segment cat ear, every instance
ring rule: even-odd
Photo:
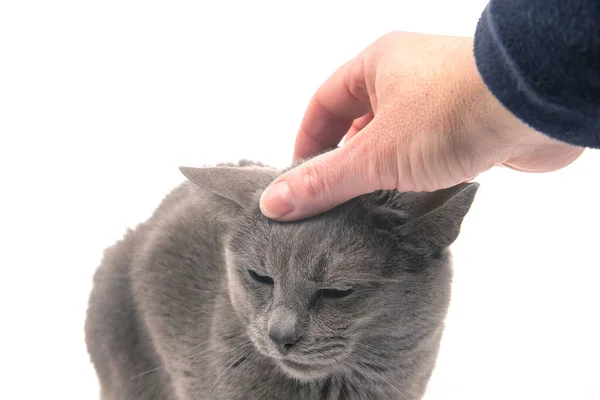
[[[204,191],[227,201],[231,207],[246,208],[258,203],[258,193],[263,190],[279,175],[279,171],[273,168],[262,166],[247,166],[223,166],[196,168],[186,167],[179,168],[183,175]]]
[[[410,216],[408,221],[399,227],[399,234],[409,242],[414,244],[418,247],[433,251],[439,251],[451,245],[458,237],[463,220],[470,208],[480,185],[476,183],[463,183],[453,187],[429,193],[419,193],[415,198],[409,212]]]

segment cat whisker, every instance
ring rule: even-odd
[[[449,387],[453,387],[455,391],[461,392],[465,392],[466,389],[455,386],[453,386],[438,382],[436,380],[429,378],[428,381],[428,390],[432,389],[436,390],[433,385],[443,386],[444,388]],[[382,380],[393,388],[406,398],[406,396],[401,393],[397,388],[382,375],[378,374],[378,378],[381,378]],[[356,344],[365,348],[376,351],[381,350],[362,343],[357,343]],[[396,371],[402,373],[406,376],[411,376],[411,374],[406,371]]]
[[[396,349],[392,352],[388,351],[384,348],[378,348],[367,345],[363,343],[355,342],[353,345],[367,350],[371,352],[371,354],[385,360],[396,357],[398,352],[406,350],[411,350],[407,348]]]
[[[129,380],[133,380],[137,378],[141,377],[148,374],[159,370],[165,367],[162,364],[161,366],[151,369],[129,378]]]
[[[340,395],[343,397],[345,397],[344,388],[343,384],[339,377],[337,376],[335,376],[333,382],[335,382],[340,388]]]
[[[394,385],[385,378],[382,373],[378,373],[375,371],[373,371],[377,374],[377,378],[381,379],[384,382],[391,387],[403,397],[404,399],[409,400],[407,396],[403,393]],[[367,373],[365,373],[358,368],[354,368],[354,370],[370,382],[373,386],[377,387],[372,380],[368,377]],[[349,356],[354,360],[357,365],[361,366],[363,365],[361,362],[351,355]],[[383,390],[379,390],[388,397]]]
[[[350,368],[350,371],[345,375],[347,376],[349,380],[355,388],[358,394],[360,392],[358,388],[358,387],[354,381],[352,380],[352,376],[353,372],[355,372],[369,381],[375,388],[376,386],[372,381],[357,369],[355,368]],[[348,355],[354,362],[358,362],[352,355]],[[364,392],[367,394],[372,400],[372,398],[371,394],[367,391]]]
[[[387,394],[376,385],[375,384],[368,376],[361,371],[357,369],[355,369],[356,372],[368,381],[370,382],[373,387],[378,389],[381,393],[385,395],[388,400],[391,400]],[[369,393],[369,397],[371,397],[370,395]]]
[[[252,348],[245,348],[245,349],[241,351],[245,351],[248,352],[240,357],[246,359],[241,361],[241,364],[251,365],[252,359],[256,357],[257,357],[255,352],[254,355],[251,349]],[[233,363],[232,363],[228,369],[230,370],[227,376],[226,376],[222,379],[227,380],[234,373],[235,369],[231,368],[231,367],[237,363],[237,361]]]
[[[251,344],[251,340],[247,340],[240,343],[239,343],[226,351],[225,354],[227,354],[238,351],[240,348],[244,348],[248,345]],[[201,387],[201,388],[208,382],[216,375],[218,371],[215,371],[205,382]],[[223,364],[226,365],[230,361],[236,357],[235,354],[230,360]]]
[[[361,347],[371,351],[376,352],[376,353],[381,351],[381,349],[375,348],[359,342],[354,342],[353,345]]]
[[[409,400],[406,394],[405,394],[392,383],[386,378],[382,372],[373,371],[377,376],[380,379],[387,384],[392,388],[401,396],[406,400]]]
[[[246,346],[242,347],[242,349],[233,357],[227,362],[225,364],[226,368],[224,370],[217,378],[215,382],[209,391],[210,393],[214,389],[220,380],[229,369],[234,365],[236,361],[240,356],[242,352],[244,352],[250,348],[251,344],[252,343],[248,343]]]
[[[212,346],[201,351],[195,354],[181,359],[182,360],[192,359],[192,361],[194,361],[199,357],[207,352],[216,348],[220,345],[230,343],[243,337],[243,334],[238,336],[227,339],[223,341],[221,341]],[[211,341],[213,339],[210,339],[201,344],[205,344]],[[196,349],[199,346],[195,346]],[[248,341],[247,339],[245,342]]]
[[[342,381],[339,376],[335,378],[337,382],[340,387],[341,394],[345,397],[346,397],[345,391],[344,389],[346,385]],[[338,359],[334,356],[330,357],[333,358],[333,362],[331,362],[331,366],[337,366],[342,365]],[[354,385],[351,381],[351,374],[348,374],[347,377],[352,385],[354,386]],[[356,387],[355,385],[355,389],[356,391]]]
[[[198,348],[199,347],[204,345],[215,339],[211,337],[206,340],[202,342],[195,345],[189,349],[184,352],[184,353],[188,353]],[[236,339],[240,338],[244,335],[240,333],[240,335],[229,338],[219,343],[226,343]],[[183,352],[182,354],[179,356],[183,356]],[[189,357],[193,357],[193,354],[192,356]]]
[[[373,382],[367,377],[359,371],[358,371],[354,369],[350,369],[347,373],[344,374],[344,378],[348,378],[348,383],[354,387],[354,392],[355,390],[356,394],[360,394],[361,392],[358,388],[358,387],[352,376],[353,372],[356,372],[361,375],[373,384]],[[331,364],[334,365],[339,365],[341,364],[339,360],[335,357],[333,356],[330,357],[334,359],[335,362]],[[370,399],[374,399],[368,391],[366,392],[365,392]],[[342,385],[342,389],[343,391],[343,387]],[[338,380],[339,382],[339,377]]]
[[[446,387],[453,387],[455,391],[461,392],[465,392],[466,389],[455,386],[449,385],[442,383],[436,381],[436,380],[429,378],[428,381],[428,390],[432,389],[437,390],[431,386],[436,385]],[[378,375],[384,382],[388,384],[393,388],[400,393],[398,389],[381,375]],[[376,348],[366,345],[362,343],[355,343],[366,348],[373,350],[377,350]],[[406,376],[411,376],[411,374],[405,371],[396,371],[401,372]],[[403,397],[406,398],[406,396]]]
[[[228,350],[227,353],[234,351],[238,351],[241,346],[242,350],[240,351],[245,351],[252,345],[250,340],[241,343]],[[197,395],[201,392],[207,382],[208,382],[216,375],[217,371],[215,371],[210,377],[210,378],[205,381],[195,393],[191,400],[195,399]],[[223,373],[232,365],[235,364],[235,360],[239,357],[239,352],[223,364],[227,368]],[[216,381],[208,392],[212,391],[218,382],[218,378]],[[227,365],[231,363],[231,365]]]
[[[381,379],[396,391],[401,396],[406,400],[409,400],[407,396],[403,393],[394,385],[385,378],[381,372],[378,376]]]
[[[221,344],[225,344],[232,341],[242,338],[243,334],[227,339],[198,353],[185,357],[181,358],[181,355],[174,357],[180,361],[183,361],[196,358],[208,351],[212,350],[216,348]],[[141,377],[150,373],[155,372],[165,367],[164,364],[149,370],[143,372],[128,379],[131,380]],[[210,342],[212,338],[194,346],[185,352],[193,350],[198,347],[206,344]]]
[[[359,392],[358,388],[355,383],[352,376],[352,373],[350,373],[346,375],[346,377],[351,386],[353,387],[355,392],[358,394]]]

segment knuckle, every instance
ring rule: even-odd
[[[389,135],[378,135],[378,138],[372,138],[363,142],[359,152],[359,156],[365,163],[363,170],[366,174],[365,179],[371,182],[373,186],[379,189],[388,190],[395,188],[398,174],[397,164],[396,160],[397,156],[393,142],[393,138],[390,138]]]
[[[369,93],[365,77],[365,62],[364,57],[359,56],[349,63],[348,67],[345,72],[344,81],[350,95],[359,101],[366,103],[370,102]]]
[[[380,152],[377,156],[377,162],[374,169],[377,175],[378,182],[380,187],[387,190],[396,188],[399,174],[397,159],[397,155],[394,150],[394,146],[383,146]]]
[[[324,185],[320,175],[317,168],[313,166],[305,166],[300,172],[299,176],[305,191],[308,196],[312,198],[316,198],[321,197],[324,190]]]

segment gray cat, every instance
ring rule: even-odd
[[[449,302],[452,272],[448,247],[456,240],[463,219],[469,209],[479,186],[474,182],[431,193],[399,193],[395,191],[380,191],[361,196],[319,216],[297,222],[281,223],[262,216],[257,205],[260,192],[283,171],[245,161],[239,163],[200,168],[181,168],[188,180],[168,195],[149,220],[127,233],[123,240],[108,249],[94,279],[85,328],[87,346],[100,382],[102,400],[296,399],[389,399],[416,400],[422,398],[435,363]]]

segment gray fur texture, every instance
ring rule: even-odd
[[[432,193],[404,193],[381,191],[361,196],[319,216],[297,222],[279,223],[262,216],[257,205],[261,191],[283,171],[245,161],[235,164],[180,169],[188,180],[169,194],[148,221],[141,224],[105,252],[102,264],[96,272],[85,326],[87,347],[99,379],[102,400],[299,399],[387,399],[416,400],[422,398],[435,363],[450,298],[452,277],[449,247],[456,239],[479,185],[472,182]]]

